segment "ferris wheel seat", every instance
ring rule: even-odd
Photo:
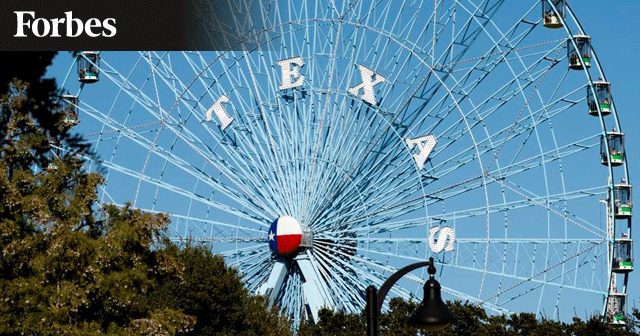
[[[611,155],[611,161],[612,165],[617,166],[622,165],[624,162],[624,158],[622,155],[616,154],[615,155]]]
[[[573,70],[581,70],[585,67],[589,69],[591,65],[589,59],[587,58],[583,58],[583,62],[581,62],[577,59],[570,59],[569,62],[569,68]],[[584,65],[584,67],[583,68],[583,63]]]
[[[82,74],[80,75],[78,80],[81,82],[86,83],[94,83],[98,81],[99,81],[98,74],[96,73],[87,73],[83,75]]]
[[[63,119],[63,123],[69,125],[77,125],[80,121],[78,117],[74,115],[66,114]]]
[[[624,164],[624,156],[616,154],[612,155],[610,155],[610,157],[611,165],[615,167],[619,166],[623,164]],[[601,160],[602,165],[608,166],[608,161],[606,157],[602,157],[604,158]]]
[[[576,62],[578,63],[571,63],[569,64],[569,68],[572,70],[583,70],[584,68],[582,64],[583,63]],[[589,68],[589,65],[587,65],[587,68]]]
[[[633,262],[629,261],[621,261],[617,263],[614,263],[612,270],[617,273],[625,273],[633,271]]]
[[[543,26],[547,28],[551,28],[554,29],[563,27],[563,25],[561,21],[556,15],[550,15],[543,18]]]
[[[615,315],[610,319],[609,324],[620,325],[626,325],[626,316],[621,314],[616,314],[618,315]]]
[[[631,217],[632,215],[632,211],[630,207],[622,207],[617,209],[616,214],[615,213],[616,218],[622,218]]]
[[[597,108],[591,108],[589,111],[589,115],[594,116],[599,116],[599,113]],[[601,108],[599,112],[603,115],[601,116],[606,116],[610,114],[612,112],[608,108],[605,110]]]

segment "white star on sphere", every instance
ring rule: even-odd
[[[272,241],[274,240],[274,236],[275,236],[273,232],[271,230],[269,233],[269,240]]]

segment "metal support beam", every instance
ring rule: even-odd
[[[295,259],[296,260],[305,280],[303,287],[306,300],[311,312],[314,321],[318,322],[318,313],[320,309],[325,308],[333,309],[336,305],[331,298],[329,290],[325,282],[321,278],[317,272],[317,264],[314,268],[315,261],[310,251],[308,250],[303,253],[298,254]]]
[[[271,308],[276,298],[282,287],[287,271],[287,267],[286,263],[278,259],[274,264],[270,275],[267,281],[261,286],[259,290],[259,294],[263,296],[267,296],[269,300],[269,308]]]

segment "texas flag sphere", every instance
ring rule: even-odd
[[[301,227],[297,220],[289,216],[282,216],[277,219],[271,224],[269,232],[269,245],[272,251],[281,256],[289,256],[295,253],[300,244],[302,236],[302,232]]]

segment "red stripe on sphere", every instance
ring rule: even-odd
[[[296,234],[294,235],[281,235],[277,236],[277,248],[279,253],[283,254],[287,254],[292,252],[300,245],[301,239],[301,234]]]

